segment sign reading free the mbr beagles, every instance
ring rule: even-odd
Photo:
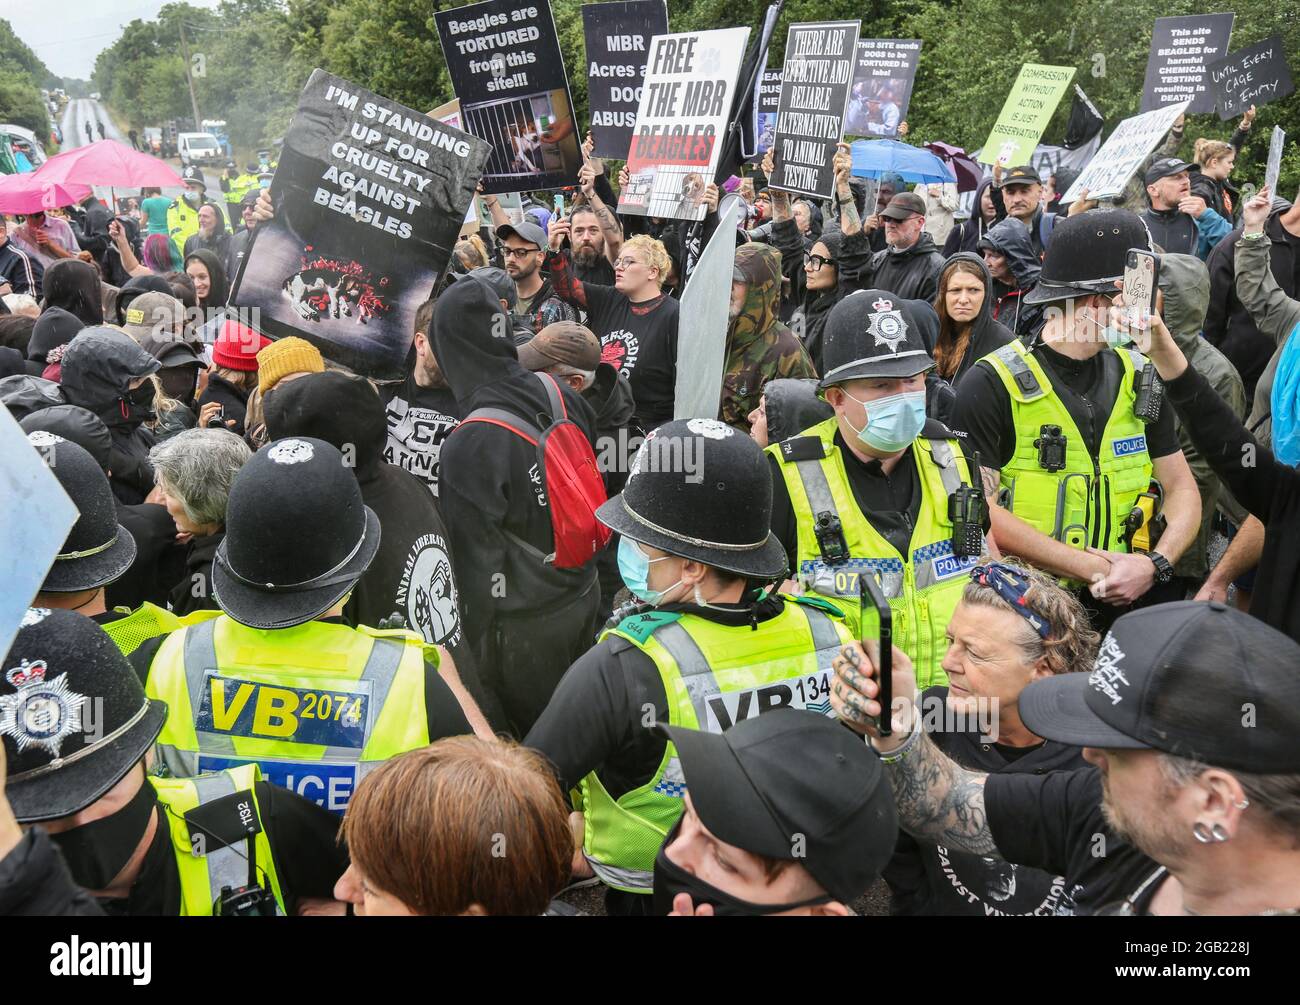
[[[485,142],[317,68],[303,90],[269,191],[275,207],[275,219],[256,228],[251,249],[236,279],[230,305],[259,311],[251,323],[271,339],[297,334],[316,345],[324,355],[357,372],[380,379],[398,379],[406,373],[406,355],[412,341],[415,311],[431,296],[449,260],[489,148]]]
[[[464,129],[489,142],[493,148],[482,178],[485,194],[575,186],[582,158],[565,68],[548,0],[489,0],[479,3],[436,12],[435,19],[453,88],[460,101]]]
[[[774,147],[774,169],[768,184],[773,188],[821,198],[830,198],[834,188],[833,157],[843,132],[843,123],[854,71],[860,21],[843,21],[791,25],[787,40]]]
[[[625,159],[630,145],[643,86],[650,40],[669,31],[665,0],[626,0],[622,2],[590,3],[582,5],[590,115],[590,131],[594,142],[593,155],[604,158]]]

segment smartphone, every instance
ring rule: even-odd
[[[876,574],[870,571],[863,571],[858,574],[860,599],[860,639],[865,640],[874,636],[879,640],[880,656],[877,668],[878,699],[882,712],[877,725],[881,736],[891,736],[892,676],[892,612]]]
[[[565,214],[564,195],[557,193],[553,198],[553,210],[555,215],[562,218]]]
[[[1127,252],[1123,277],[1123,288],[1124,300],[1127,306],[1127,323],[1132,327],[1140,327],[1155,312],[1159,272],[1159,257],[1146,249],[1131,249]]]

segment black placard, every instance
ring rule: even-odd
[[[915,80],[922,40],[878,39],[860,39],[857,46],[857,59],[850,98],[846,112],[844,130],[846,135],[876,138],[893,138],[897,136],[899,123],[905,121]]]
[[[585,43],[591,133],[594,143],[593,154],[598,157],[625,160],[630,146],[643,84],[650,39],[657,35],[667,34],[668,18],[664,0],[628,0],[621,2],[584,4],[582,8]]]
[[[773,146],[775,139],[776,123],[779,112],[782,78],[782,72],[778,70],[764,70],[756,87],[756,100],[753,105],[753,116],[752,131],[754,138],[754,150],[749,158],[759,162]]]
[[[1158,18],[1154,22],[1151,47],[1147,65],[1140,111],[1144,112],[1188,100],[1187,114],[1207,114],[1214,111],[1216,96],[1208,75],[1208,66],[1227,55],[1234,16],[1231,12],[1215,14]]]
[[[769,184],[775,188],[821,198],[831,198],[834,182],[832,160],[843,133],[844,116],[856,61],[856,47],[860,21],[841,21],[791,25],[788,33],[774,148],[774,170]]]
[[[464,129],[490,143],[492,150],[481,179],[486,194],[575,186],[582,159],[567,77],[548,0],[489,0],[435,13],[435,19],[453,87],[460,102]]]
[[[1209,66],[1209,77],[1216,96],[1216,106],[1222,120],[1227,120],[1242,114],[1252,105],[1259,106],[1290,95],[1295,89],[1289,66],[1287,62],[1281,36],[1277,34],[1242,49]]]
[[[412,341],[415,311],[430,297],[448,262],[489,148],[485,142],[317,68],[303,89],[270,189],[276,216],[256,229],[253,243],[236,279],[229,303],[250,313],[250,324],[272,339],[297,334],[317,346],[324,356],[367,376],[395,380],[406,374],[406,355]]]

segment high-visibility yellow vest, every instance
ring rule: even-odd
[[[184,259],[184,247],[188,239],[199,231],[198,211],[208,200],[204,199],[196,206],[192,206],[182,197],[176,197],[168,208],[166,216],[166,223],[174,261],[180,269]],[[213,204],[216,210],[220,219],[220,210]]]
[[[284,915],[286,910],[267,833],[264,827],[254,787],[260,776],[257,765],[251,764],[187,779],[149,778],[160,801],[176,858],[181,888],[180,916],[213,916],[215,903],[224,887],[236,889],[247,884],[249,879],[249,839],[217,849],[210,833],[186,821],[185,814],[198,807],[237,793],[247,797],[248,809],[259,822],[259,829],[252,839],[257,881],[275,895],[278,914]]]
[[[268,779],[341,814],[357,782],[373,767],[397,754],[429,744],[425,695],[425,660],[436,661],[436,651],[410,632],[379,630],[313,621],[287,629],[264,630],[245,627],[225,615],[170,633],[158,649],[146,680],[146,695],[168,702],[168,717],[157,743],[156,771],[181,778],[253,761]]]
[[[725,626],[691,614],[652,611],[631,615],[601,637],[612,635],[644,652],[656,665],[666,690],[669,723],[719,734],[739,720],[784,706],[830,715],[831,664],[836,654],[851,638],[835,606],[808,598],[787,598],[782,614],[757,626]],[[652,779],[614,800],[593,771],[579,785],[585,822],[584,853],[598,877],[614,888],[642,894],[652,892],[653,862],[662,842],[683,811],[684,779],[674,746],[670,742]]]
[[[1125,520],[1151,484],[1153,464],[1148,451],[1145,423],[1133,413],[1136,379],[1144,366],[1153,365],[1135,349],[1115,348],[1125,371],[1102,436],[1099,456],[1093,458],[1080,431],[1035,356],[1016,340],[981,359],[1002,380],[1010,398],[1015,434],[1015,454],[1001,469],[1001,504],[1044,534],[1079,549],[1090,546],[1117,551],[1129,551],[1124,539]],[[1059,426],[1065,438],[1065,467],[1051,472],[1039,464],[1039,448],[1035,445],[1046,425]]]
[[[922,500],[906,558],[873,526],[856,504],[835,437],[838,426],[833,416],[790,440],[767,448],[779,461],[797,524],[797,579],[807,592],[824,597],[843,608],[848,625],[856,638],[861,634],[858,574],[865,572],[877,575],[892,612],[894,644],[911,658],[920,688],[947,683],[941,664],[947,648],[946,626],[980,557],[954,555],[948,498],[963,485],[971,486],[971,474],[960,446],[956,440],[917,438],[911,447],[920,477]],[[833,564],[824,558],[815,533],[817,515],[829,512],[839,520],[850,558]]]
[[[220,610],[199,610],[183,617],[146,601],[140,607],[123,617],[101,626],[118,647],[124,655],[128,655],[149,639],[175,631],[189,625],[221,616]]]

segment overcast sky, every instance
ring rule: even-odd
[[[0,0],[0,17],[9,21],[15,32],[43,61],[58,76],[89,79],[98,53],[108,47],[119,37],[124,26],[135,19],[152,19],[164,4],[164,0]],[[188,0],[195,7],[212,8],[217,6],[218,0]]]

